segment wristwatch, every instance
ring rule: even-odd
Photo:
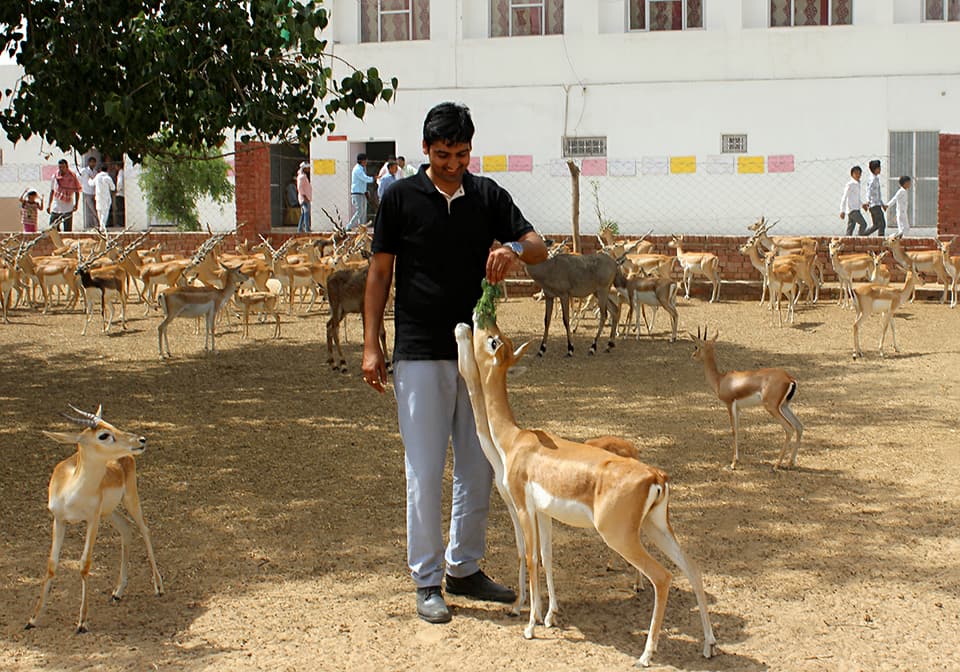
[[[503,247],[510,249],[514,253],[516,254],[518,258],[522,256],[524,249],[520,242],[513,241],[503,244]]]

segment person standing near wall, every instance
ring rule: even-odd
[[[300,209],[300,217],[297,229],[297,233],[310,233],[312,227],[311,220],[312,186],[309,171],[309,164],[306,162],[302,162],[299,167],[299,172],[297,178],[297,192]]]
[[[81,171],[79,175],[83,196],[83,226],[84,230],[95,230],[98,226],[98,219],[93,182],[97,175],[97,159],[92,156],[87,159],[87,165]]]
[[[907,191],[912,187],[912,179],[908,176],[901,176],[898,182],[900,187],[894,196],[888,201],[887,206],[896,205],[896,220],[898,231],[898,235],[902,237],[909,235],[910,227],[908,214],[909,210],[908,197]]]
[[[858,235],[865,235],[867,224],[860,211],[863,204],[860,189],[860,180],[862,172],[861,166],[853,166],[850,171],[851,178],[846,184],[841,202],[840,220],[847,219],[846,235],[851,237],[855,225],[858,225]]]
[[[79,208],[79,197],[82,190],[78,177],[70,170],[66,159],[59,159],[58,164],[58,171],[51,180],[50,193],[46,212],[50,215],[49,228],[54,228],[66,232],[72,231],[73,213]]]
[[[374,182],[374,178],[366,174],[367,157],[365,153],[358,153],[357,158],[357,163],[354,167],[351,176],[351,204],[354,210],[353,214],[347,225],[347,231],[359,225],[367,225],[367,186]]]
[[[428,111],[423,128],[423,150],[430,162],[412,177],[395,183],[386,191],[376,218],[364,304],[363,380],[382,394],[386,380],[386,363],[378,340],[387,298],[396,270],[394,377],[400,431],[405,451],[407,518],[407,561],[416,589],[416,610],[419,618],[435,624],[452,620],[440,586],[445,577],[446,592],[484,600],[509,603],[515,599],[514,591],[489,579],[479,567],[484,552],[493,471],[480,446],[472,409],[464,381],[459,377],[454,329],[458,322],[470,323],[473,308],[482,293],[481,280],[497,284],[519,260],[532,265],[546,260],[546,247],[505,190],[490,179],[468,173],[474,128],[468,108],[459,103],[441,103]],[[452,507],[449,540],[444,551],[441,517],[444,464],[450,438],[454,454]],[[494,240],[504,243],[491,251]]]
[[[21,210],[21,222],[23,233],[37,233],[39,218],[39,213],[43,208],[43,201],[36,190],[29,189],[23,192],[19,198]]]
[[[380,179],[378,187],[378,197],[381,201],[388,188],[396,182],[400,178],[398,162],[393,161],[389,161],[387,165],[388,169],[388,173]]]
[[[884,211],[888,208],[882,199],[881,178],[880,180],[881,164],[880,160],[876,159],[870,161],[868,165],[871,174],[867,184],[868,202],[864,207],[869,209],[872,221],[872,227],[865,231],[863,235],[870,235],[876,231],[882,239],[885,234],[885,227],[886,225]]]
[[[113,180],[109,175],[107,165],[103,164],[97,174],[91,181],[95,194],[95,203],[99,226],[100,231],[105,232],[109,219],[112,202],[112,192],[116,191],[116,186]]]
[[[398,156],[397,161],[399,170],[398,171],[397,179],[402,179],[411,177],[417,173],[416,167],[407,164],[404,156]]]

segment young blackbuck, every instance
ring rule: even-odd
[[[880,356],[883,357],[883,346],[888,326],[892,332],[893,344],[895,352],[899,352],[896,337],[894,315],[897,308],[905,303],[915,289],[915,274],[909,270],[902,288],[876,284],[863,284],[854,288],[855,307],[858,313],[853,325],[854,341],[854,359],[864,356],[860,347],[859,332],[859,326],[863,319],[874,313],[880,313],[883,322],[879,348]]]
[[[719,269],[719,259],[715,254],[707,252],[684,252],[682,248],[684,243],[684,235],[673,235],[667,246],[676,248],[676,255],[682,269],[685,298],[689,299],[691,281],[695,275],[702,275],[712,283],[712,289],[710,303],[718,301],[721,281]]]
[[[222,265],[224,284],[223,288],[187,286],[176,286],[163,290],[159,297],[159,303],[165,316],[158,328],[158,348],[160,357],[164,359],[164,345],[166,349],[166,357],[171,357],[167,333],[168,324],[178,317],[206,317],[206,330],[204,344],[204,349],[215,353],[215,323],[216,317],[222,306],[230,300],[239,285],[247,279],[246,275],[238,269],[228,269]]]
[[[765,368],[756,370],[720,372],[717,368],[715,350],[718,333],[708,340],[705,328],[701,337],[699,328],[695,339],[690,335],[695,345],[693,358],[703,363],[708,384],[722,402],[727,406],[733,435],[734,448],[731,469],[735,469],[739,460],[738,446],[739,414],[741,407],[761,405],[783,426],[786,436],[775,468],[780,468],[795,433],[796,441],[789,464],[795,467],[803,430],[803,426],[788,406],[797,391],[797,380],[783,369],[775,368]]]
[[[149,532],[143,517],[137,488],[134,456],[142,454],[147,446],[144,437],[119,430],[102,419],[102,406],[93,415],[70,406],[77,416],[64,415],[67,419],[85,428],[78,433],[42,432],[57,442],[76,445],[78,452],[56,465],[48,488],[48,507],[53,515],[52,544],[40,597],[34,612],[26,625],[27,629],[35,627],[43,611],[58,564],[68,522],[86,522],[85,544],[79,565],[82,583],[80,612],[76,632],[86,632],[88,603],[87,579],[91,568],[93,550],[101,518],[107,518],[121,536],[121,554],[120,575],[111,599],[117,601],[122,598],[127,582],[127,572],[131,530],[126,518],[116,510],[120,501],[143,535],[151,568],[155,594],[163,595],[162,578],[157,568]]]
[[[497,485],[518,528],[518,548],[524,556],[531,598],[530,619],[523,635],[532,639],[539,609],[538,557],[542,557],[547,579],[549,605],[544,624],[550,627],[557,612],[552,569],[552,519],[579,527],[595,527],[605,542],[652,581],[655,590],[653,614],[645,647],[638,663],[647,666],[656,650],[672,575],[641,546],[641,530],[685,573],[696,596],[704,632],[704,657],[712,657],[716,643],[710,624],[699,571],[680,548],[669,522],[669,477],[661,470],[591,445],[569,441],[543,431],[522,429],[517,425],[507,398],[506,371],[519,360],[529,343],[514,351],[511,341],[500,333],[492,317],[482,323],[475,321],[473,333],[465,323],[456,327],[460,371],[466,382],[474,408],[483,408],[476,416],[481,445],[491,459]]]

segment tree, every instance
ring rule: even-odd
[[[125,153],[137,162],[145,155],[171,154],[177,147],[220,147],[231,129],[268,139],[309,145],[310,138],[334,129],[334,117],[342,111],[363,118],[367,104],[391,100],[397,86],[396,77],[385,84],[376,68],[361,72],[345,63],[348,76],[334,80],[334,58],[325,52],[327,42],[317,36],[328,24],[328,13],[321,0],[101,0],[92,3],[63,0],[6,0],[0,4],[0,46],[14,57],[24,72],[16,87],[2,92],[7,105],[0,113],[0,123],[12,143],[37,135],[65,150],[87,151],[90,147],[115,156]]]
[[[167,156],[145,157],[138,181],[146,199],[148,212],[156,218],[176,224],[179,230],[188,231],[202,230],[196,204],[201,197],[208,196],[218,203],[227,202],[232,197],[234,189],[227,176],[229,166],[216,150],[197,150],[171,145],[172,153],[177,155],[176,159]]]

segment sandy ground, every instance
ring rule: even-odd
[[[501,606],[452,597],[454,622],[439,627],[417,620],[405,564],[403,463],[392,395],[378,396],[359,381],[358,320],[349,325],[349,374],[329,372],[321,333],[326,315],[284,318],[283,339],[274,342],[263,325],[244,343],[236,326],[224,328],[218,357],[206,356],[186,320],[170,329],[174,361],[161,364],[156,355],[156,317],[141,318],[138,306],[125,335],[79,337],[80,315],[15,312],[0,335],[0,670],[560,670],[629,669],[643,649],[653,592],[632,593],[632,576],[621,563],[607,571],[608,552],[594,533],[557,526],[554,537],[561,625],[525,642],[521,623]],[[547,355],[511,382],[512,403],[520,423],[576,438],[618,433],[639,442],[646,460],[670,472],[673,482],[672,519],[682,544],[700,563],[721,654],[703,660],[694,596],[678,571],[655,664],[667,670],[960,670],[960,450],[958,446],[960,311],[929,303],[907,306],[896,318],[902,354],[881,360],[875,352],[880,320],[873,317],[864,329],[865,361],[852,362],[852,314],[829,303],[799,310],[796,327],[777,329],[752,301],[709,305],[696,300],[681,304],[681,328],[720,327],[720,368],[785,367],[801,381],[795,411],[806,426],[798,470],[772,471],[782,432],[761,409],[744,413],[741,469],[727,471],[731,448],[726,413],[708,390],[689,342],[668,343],[663,314],[653,339],[623,340],[613,353],[587,358],[587,334],[575,334],[576,356],[567,360],[556,320]],[[67,429],[57,415],[69,402],[91,410],[100,401],[110,422],[149,437],[149,449],[138,461],[141,497],[168,592],[153,596],[143,543],[135,536],[130,583],[122,603],[109,603],[119,561],[119,536],[105,526],[96,546],[88,635],[72,632],[79,603],[80,525],[71,528],[47,613],[38,629],[22,630],[36,600],[50,541],[45,489],[52,467],[70,451],[42,437],[40,429]],[[494,495],[486,571],[516,586],[513,532],[500,499]],[[543,306],[518,298],[500,307],[500,327],[516,340],[539,337]]]

